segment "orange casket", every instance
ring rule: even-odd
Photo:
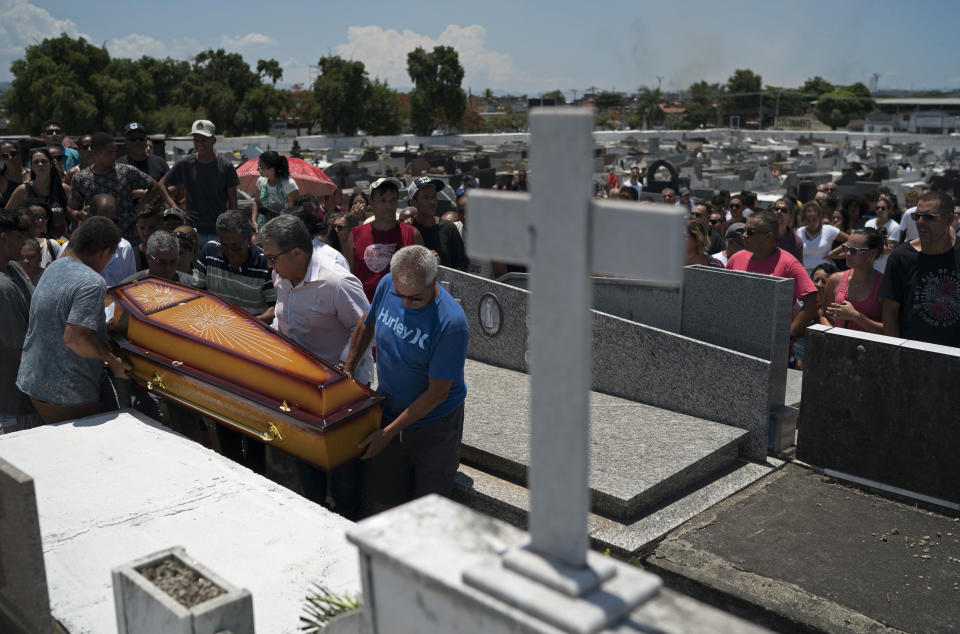
[[[356,444],[380,425],[383,398],[275,331],[245,311],[224,302],[217,295],[157,278],[149,278],[110,288],[105,299],[109,334],[114,344],[124,352],[133,367],[132,379],[150,391],[328,471],[359,456]]]

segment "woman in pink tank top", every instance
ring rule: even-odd
[[[835,326],[875,333],[882,333],[882,310],[878,294],[883,275],[873,268],[874,261],[882,252],[884,241],[880,233],[873,228],[853,230],[843,248],[849,270],[832,274],[824,296],[833,300],[826,307],[825,313]]]

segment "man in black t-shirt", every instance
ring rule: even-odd
[[[468,270],[469,263],[461,235],[455,224],[437,217],[437,193],[443,189],[444,185],[443,181],[423,176],[414,180],[408,188],[408,197],[410,204],[418,209],[412,224],[420,231],[424,246],[439,254],[441,265],[461,270]]]
[[[199,217],[189,219],[196,228],[203,243],[216,238],[216,221],[220,214],[229,209],[237,209],[237,189],[239,181],[235,168],[230,161],[214,151],[216,140],[214,124],[207,120],[197,120],[192,124],[191,132],[194,143],[195,152],[179,160],[163,178],[161,185],[181,187],[185,190],[187,215],[195,214]]]
[[[879,293],[883,306],[883,334],[960,348],[960,245],[951,226],[955,213],[953,200],[950,196],[937,192],[929,192],[921,196],[913,216],[916,221],[919,238],[899,245],[889,256]]]
[[[142,123],[132,122],[125,126],[124,131],[126,146],[126,154],[117,160],[118,163],[125,163],[135,167],[158,181],[169,171],[169,167],[163,158],[155,154],[148,154],[146,150],[147,133]]]

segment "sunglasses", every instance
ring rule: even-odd
[[[777,206],[773,208],[775,212],[782,213],[786,213],[790,212],[788,207],[781,206]]]
[[[862,248],[854,247],[844,244],[846,245],[842,245],[842,249],[845,254],[852,255],[856,255],[872,250],[871,248]]]
[[[763,234],[768,234],[772,232],[768,231],[762,231],[758,229],[754,228],[748,228],[743,231],[743,235],[746,237],[750,237],[756,233]]]
[[[349,228],[347,225],[343,224],[333,224],[334,228],[338,231],[344,231],[348,229]]]
[[[875,208],[877,211],[884,211],[888,210],[888,207],[884,206],[877,205]]]
[[[44,130],[44,133],[48,135],[58,135],[62,133],[62,130],[58,128],[51,128]]]
[[[742,208],[742,204],[732,204],[732,203],[729,205],[730,209],[738,209]]]
[[[128,141],[133,142],[138,142],[147,140],[145,135],[133,135],[131,136],[126,137]]]
[[[720,224],[723,222],[722,220],[712,219],[708,221],[711,225],[715,225]]]
[[[92,144],[82,144],[78,147],[81,149],[89,151],[94,149],[93,148]]]
[[[0,153],[0,158],[4,159],[4,160],[17,157],[20,153],[16,150],[12,150],[4,153]]]
[[[703,217],[703,213],[697,212],[691,212],[691,214],[690,215],[697,218],[701,218]]]
[[[926,222],[932,222],[935,218],[946,215],[951,215],[953,214],[935,213],[937,214],[925,213],[920,213],[914,212],[912,217],[916,220],[923,220]]]
[[[405,295],[392,291],[392,295],[401,299],[402,300],[407,300],[411,302],[422,302],[424,299],[424,297],[419,295]]]

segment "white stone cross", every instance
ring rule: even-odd
[[[502,565],[570,596],[585,596],[616,573],[610,567],[588,562],[589,462],[589,395],[592,384],[592,296],[591,273],[621,276],[667,286],[680,286],[684,261],[685,214],[677,207],[592,199],[594,117],[591,110],[579,108],[543,108],[530,111],[530,194],[469,190],[467,248],[471,256],[531,264],[530,324],[531,438],[528,484],[530,491],[530,546],[523,552],[508,553]],[[481,571],[464,577],[466,581],[510,601],[508,584]],[[562,627],[538,599],[523,607]],[[597,631],[589,625],[569,631]]]

